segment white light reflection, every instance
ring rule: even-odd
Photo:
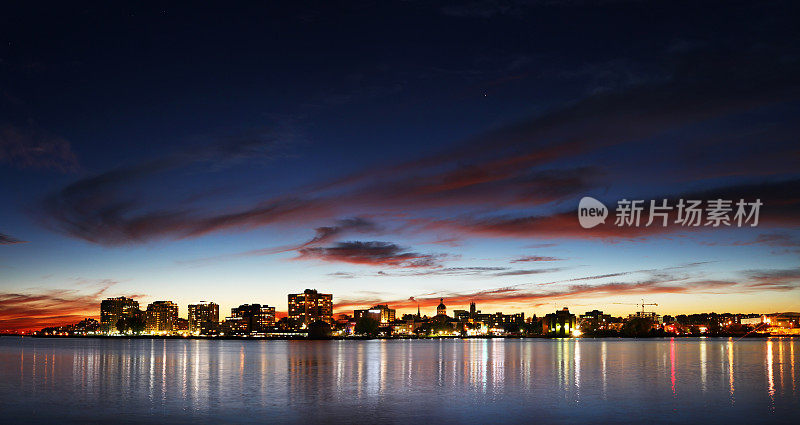
[[[767,341],[767,350],[766,355],[767,369],[768,389],[768,393],[770,400],[770,410],[774,412],[775,405],[774,404],[774,399],[775,391],[773,373],[774,373],[773,366],[773,342],[770,337]]]
[[[570,341],[574,341],[574,369],[576,396],[579,402],[580,395],[581,377],[581,364],[580,339],[573,339]]]
[[[387,370],[388,358],[389,342],[385,340],[381,340],[380,347],[380,356],[379,379],[379,390],[380,394],[384,394],[386,390],[386,383]]]
[[[149,370],[148,379],[149,395],[151,401],[153,399],[155,378],[155,353],[154,340],[150,338],[150,353]]]
[[[491,352],[491,358],[492,366],[491,370],[492,386],[492,391],[495,393],[502,392],[504,385],[504,373],[503,375],[505,354],[504,355],[505,340],[501,339],[492,339]]]
[[[701,388],[703,392],[707,392],[707,365],[708,361],[707,354],[707,338],[701,338],[699,343],[700,345],[700,352],[701,382]]]
[[[183,352],[181,358],[181,380],[182,384],[181,389],[182,396],[185,400],[187,398],[188,386],[189,385],[188,378],[188,345],[187,341],[183,341]]]
[[[200,341],[196,340],[192,340],[194,356],[191,367],[193,374],[193,378],[191,383],[192,393],[192,404],[196,406],[199,404],[199,384],[200,378],[199,374],[200,370]]]
[[[167,348],[166,346],[167,340],[162,340],[162,354],[161,385],[162,400],[166,400],[166,390],[167,386],[166,381],[167,377],[166,372],[167,352]]]
[[[603,341],[601,345],[601,351],[602,373],[602,398],[606,401],[607,381],[607,342]]]

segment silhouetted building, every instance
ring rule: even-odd
[[[316,321],[321,321],[332,324],[333,320],[333,311],[332,294],[323,294],[319,293],[314,289],[306,289],[302,294],[288,294],[288,318],[296,322],[307,325]]]
[[[243,304],[238,307],[232,308],[230,317],[226,319],[226,323],[230,318],[232,321],[231,325],[228,329],[228,333],[234,335],[244,335],[256,333],[264,333],[270,330],[271,327],[275,326],[275,307],[258,304]]]
[[[86,318],[81,321],[74,326],[74,331],[82,333],[92,333],[100,331],[100,322],[99,322],[92,318]]]
[[[169,333],[173,331],[177,322],[178,316],[178,305],[171,301],[157,301],[148,305],[145,315],[145,331],[152,333]]]
[[[517,331],[525,322],[524,313],[508,314],[504,314],[500,311],[493,314],[482,314],[480,310],[477,310],[475,303],[471,301],[469,314],[463,310],[455,310],[454,314],[457,320],[462,321],[468,320],[474,323],[482,323],[488,328],[513,330],[516,327],[510,325],[517,325]]]
[[[380,323],[381,319],[381,311],[377,309],[359,309],[354,311],[353,317],[356,322],[364,318],[369,318],[374,320]]]
[[[369,317],[374,319],[383,324],[394,322],[396,318],[396,310],[388,308],[388,305],[376,305],[369,309],[359,310],[354,310],[354,318],[357,320],[363,317]]]
[[[611,321],[611,316],[607,314],[603,314],[603,312],[599,310],[592,310],[580,316],[580,327],[582,332],[594,332],[607,329]]]
[[[139,305],[138,301],[124,297],[118,297],[114,298],[111,298],[101,301],[100,311],[101,321],[101,328],[105,331],[114,331],[117,321],[122,318],[131,318],[136,316],[139,312]]]
[[[440,298],[440,303],[437,307],[437,316],[446,316],[446,307],[443,302],[443,298]]]
[[[194,334],[208,335],[215,332],[208,332],[211,330],[215,329],[219,321],[219,306],[212,302],[201,302],[201,303],[188,306],[189,331]],[[206,332],[202,332],[205,328]]]
[[[460,321],[464,321],[469,319],[471,317],[469,312],[467,310],[463,310],[455,309],[457,310],[453,310],[453,316],[456,320]]]
[[[650,320],[653,324],[662,324],[663,322],[662,317],[655,312],[637,311],[637,312],[628,316],[628,319],[646,319]]]
[[[485,321],[489,326],[496,327],[502,327],[513,324],[522,326],[525,322],[524,313],[506,314],[500,313],[502,312],[498,312],[492,315],[487,315],[489,319]]]
[[[575,315],[570,313],[567,307],[562,308],[564,309],[546,315],[543,320],[543,329],[544,333],[550,336],[558,336],[567,337],[572,335],[577,326],[577,320]]]

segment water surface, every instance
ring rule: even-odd
[[[1,337],[0,342],[0,408],[3,423],[138,423],[150,421],[164,423],[364,422],[398,423],[412,421],[447,423],[527,422],[548,423],[668,423],[682,422],[739,423],[795,423],[800,412],[800,389],[798,385],[800,339],[671,339],[635,340],[613,339],[520,339],[324,341],[252,341]]]

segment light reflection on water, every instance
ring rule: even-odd
[[[792,421],[800,412],[795,352],[800,339],[670,339],[648,340],[595,339],[515,340],[489,339],[410,341],[241,341],[85,339],[46,339],[2,337],[0,341],[0,409],[6,422],[145,422],[305,422],[312,420],[343,422],[430,420],[447,423],[522,422],[573,423],[578,421],[628,423],[640,420],[652,422],[701,421],[739,423]]]

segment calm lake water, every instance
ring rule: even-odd
[[[0,346],[0,423],[138,423],[145,422],[174,423],[355,422],[396,423],[415,421],[446,423],[569,423],[698,422],[723,423],[796,423],[800,414],[800,339],[670,339],[648,340],[590,339],[323,341],[232,341],[121,339],[52,339],[1,337]]]

